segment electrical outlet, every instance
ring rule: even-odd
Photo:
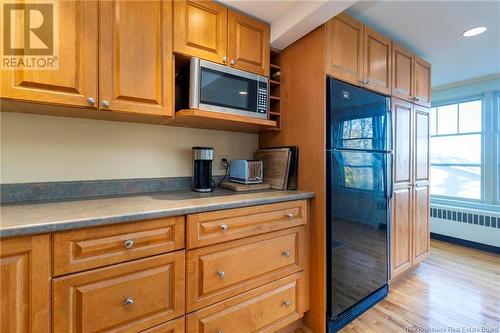
[[[219,155],[219,169],[224,170],[226,169],[226,161],[225,163],[224,158],[229,164],[229,160],[227,155]]]

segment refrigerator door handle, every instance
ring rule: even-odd
[[[393,166],[394,154],[395,153],[391,152],[387,154],[386,177],[386,195],[388,200],[392,200],[393,194]]]
[[[387,110],[387,122],[386,141],[387,147],[385,148],[389,151],[393,151],[393,123],[392,112],[389,108],[389,110]]]

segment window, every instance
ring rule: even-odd
[[[482,120],[483,114],[481,99],[439,106],[431,109],[430,129],[431,139],[431,195],[470,200],[482,200],[482,147],[483,135]]]
[[[496,139],[496,182],[494,182],[495,189],[496,195],[496,203],[500,205],[500,92],[495,94],[493,106],[494,110],[496,110],[496,120],[497,118],[495,131]]]

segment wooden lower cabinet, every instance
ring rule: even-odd
[[[248,207],[201,213],[188,215],[187,220],[187,248],[191,249],[202,246],[210,245],[260,234],[303,225],[307,222],[307,200],[295,201]]]
[[[142,333],[184,333],[185,331],[185,319],[184,317],[180,317],[180,318],[164,323],[146,330],[141,332]]]
[[[187,315],[187,333],[222,332],[255,333],[274,332],[279,329],[302,317],[308,306],[308,299],[305,283],[302,272],[288,276],[221,302]]]
[[[429,185],[418,185],[413,188],[413,208],[414,214],[412,242],[413,244],[412,257],[414,265],[415,264],[420,262],[428,256],[430,248],[429,207]]]
[[[235,233],[226,238],[216,233],[207,240],[211,245],[185,250],[185,239],[190,237],[185,232],[186,216],[170,217],[112,225],[57,232],[52,234],[0,239],[0,271],[1,309],[0,332],[63,333],[130,332],[159,333],[176,333],[193,332],[208,333],[223,332],[254,333],[275,332],[303,317],[309,309],[308,247],[308,200],[295,201],[189,215],[187,219],[197,228],[218,229],[220,224],[227,224]],[[200,240],[197,232],[191,239]]]
[[[214,303],[293,273],[303,270],[305,263],[305,251],[301,250],[305,243],[305,232],[303,227],[294,228],[199,249],[187,252],[187,308],[188,312]]]
[[[149,220],[138,223],[128,223],[110,226],[105,226],[61,232],[53,234],[53,275],[57,276],[100,267],[169,252],[180,249],[184,247],[184,237],[185,218],[181,216]]]
[[[46,333],[50,332],[50,253],[49,234],[36,236],[5,239],[0,240],[0,332],[19,332]]]
[[[185,261],[184,250],[171,253],[138,260],[54,279],[53,284],[53,326],[54,332],[139,332],[184,314],[184,292],[185,288],[184,273]]]
[[[392,211],[391,226],[390,230],[391,234],[391,251],[391,277],[393,278],[410,268],[412,264],[412,196],[412,186],[406,187],[394,190],[392,202]]]

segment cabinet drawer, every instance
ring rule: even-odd
[[[307,223],[307,200],[288,202],[218,211],[188,215],[187,225],[188,231],[187,244],[188,248],[194,248],[246,237],[301,225]]]
[[[184,316],[180,318],[176,319],[159,325],[143,331],[140,333],[184,333],[185,331],[185,321]]]
[[[173,217],[123,224],[83,229],[53,234],[53,275],[56,276],[90,269],[173,251],[184,247],[184,217]]]
[[[54,279],[53,284],[53,326],[54,332],[82,333],[87,332],[138,332],[154,326],[184,314],[184,250],[176,252],[157,256],[76,274]]]
[[[187,333],[222,332],[255,333],[273,332],[302,317],[308,306],[307,293],[302,273],[297,273],[236,296],[224,301],[197,311],[187,316]]]
[[[305,256],[304,235],[304,227],[294,228],[249,238],[189,251],[187,255],[187,307],[189,312],[214,303],[285,276],[303,270]]]

